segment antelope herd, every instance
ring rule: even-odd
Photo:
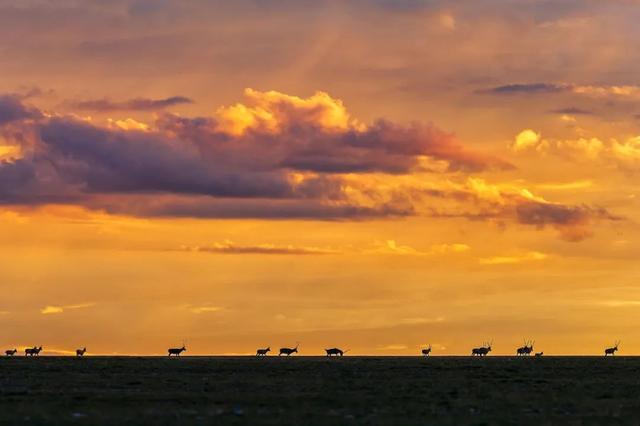
[[[535,357],[542,357],[545,352],[534,352],[534,340],[524,340],[524,345],[516,349],[515,355],[519,357],[525,357],[530,356],[533,352]],[[492,350],[492,341],[488,342],[484,342],[482,346],[473,348],[471,352],[471,357],[486,357]],[[349,351],[335,347],[328,349],[324,349],[327,357],[342,357]],[[44,348],[41,346],[28,347],[23,350],[26,357],[37,357]],[[295,353],[298,353],[299,341],[294,348],[283,347],[279,349],[278,356],[286,355],[288,357]],[[184,342],[181,348],[170,348],[167,350],[169,358],[172,356],[179,357],[181,353],[187,351]],[[614,356],[619,349],[620,342],[618,339],[611,348],[609,347],[604,350],[604,356]],[[256,357],[266,357],[272,348],[268,347],[266,348],[260,348],[256,350]],[[430,344],[428,347],[421,350],[422,355],[426,357],[430,356],[433,348]],[[87,351],[86,346],[81,349],[75,349],[76,357],[83,357]],[[12,357],[19,351],[16,348],[5,350],[6,357]]]

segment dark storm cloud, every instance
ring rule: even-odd
[[[159,99],[138,98],[122,101],[114,101],[107,99],[86,100],[72,103],[73,107],[83,110],[99,111],[103,112],[114,111],[152,111],[164,109],[173,106],[193,103],[193,100],[187,97],[179,96],[167,97],[169,98]]]

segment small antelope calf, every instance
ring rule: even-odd
[[[298,353],[298,348],[299,344],[298,342],[294,348],[280,348],[279,352],[279,356],[283,355],[289,356],[294,353]]]
[[[268,348],[257,349],[256,354],[256,356],[267,356],[267,353],[271,351],[270,347],[266,347]]]
[[[606,348],[604,352],[605,354],[605,356],[612,355],[610,356],[614,356],[616,351],[618,351],[618,347],[620,343],[620,341],[616,341],[613,347],[610,348]]]
[[[336,356],[342,356],[349,350],[345,351],[344,351],[338,348],[333,348],[329,349],[325,349],[326,355],[327,357]]]
[[[39,354],[42,350],[43,349],[41,345],[40,347],[26,348],[25,351],[25,356],[39,356]]]
[[[424,349],[421,351],[424,356],[429,356],[432,350],[431,343],[428,348]]]
[[[85,346],[84,348],[76,350],[76,356],[78,357],[83,357],[87,350]]]
[[[184,344],[183,345],[181,348],[169,348],[168,351],[168,356],[170,357],[171,355],[180,356],[181,353],[187,350]]]
[[[14,348],[13,350],[6,350],[5,352],[6,356],[13,356],[17,353],[17,349]]]
[[[535,352],[535,357],[542,357],[544,354],[544,352],[537,352],[536,354]]]

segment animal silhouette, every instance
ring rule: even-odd
[[[42,350],[43,349],[41,345],[40,347],[26,348],[25,351],[25,356],[39,356],[39,354]]]
[[[473,356],[477,356],[484,357],[492,350],[492,342],[488,343],[484,342],[482,347],[477,348],[473,348],[472,351],[471,355]]]
[[[425,349],[421,349],[423,350],[421,351],[424,356],[429,356],[431,352],[432,348],[430,344],[429,347]]]
[[[6,356],[13,356],[17,353],[17,349],[14,348],[13,350],[6,350],[5,352]]]
[[[283,355],[289,356],[294,353],[298,353],[299,342],[297,342],[295,347],[293,348],[280,348],[279,352],[279,356]]]
[[[338,348],[332,348],[330,349],[325,349],[326,355],[327,357],[336,356],[343,356],[349,350],[344,351]]]
[[[516,355],[519,356],[528,356],[533,352],[534,346],[535,341],[526,341],[525,339],[524,343],[525,343],[523,347],[521,347],[517,348]]]
[[[168,356],[170,357],[171,355],[180,356],[181,353],[187,350],[184,344],[183,345],[181,348],[169,348],[168,351]]]
[[[256,355],[257,356],[267,356],[267,353],[271,351],[270,347],[266,347],[268,348],[258,349],[257,348]]]
[[[537,352],[539,353],[535,353],[535,357],[542,357],[544,354],[544,352]]]
[[[76,352],[76,356],[78,357],[83,357],[87,350],[85,346],[83,349],[77,349]]]
[[[616,341],[613,347],[610,348],[606,348],[604,352],[605,354],[605,356],[612,355],[610,356],[614,356],[616,351],[618,351],[618,347],[620,343],[620,341]]]

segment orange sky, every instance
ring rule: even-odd
[[[462,354],[490,339],[497,354],[509,354],[527,338],[547,354],[595,354],[620,339],[622,354],[640,353],[639,239],[640,107],[638,1],[632,0],[591,1],[504,0],[472,1],[220,1],[0,1],[0,317],[4,323],[0,344],[8,348],[43,345],[46,353],[65,353],[86,345],[90,354],[158,354],[185,341],[190,354],[246,354],[259,347],[301,344],[301,354],[317,354],[325,347],[348,347],[353,354],[406,355],[432,343],[435,354]]]

